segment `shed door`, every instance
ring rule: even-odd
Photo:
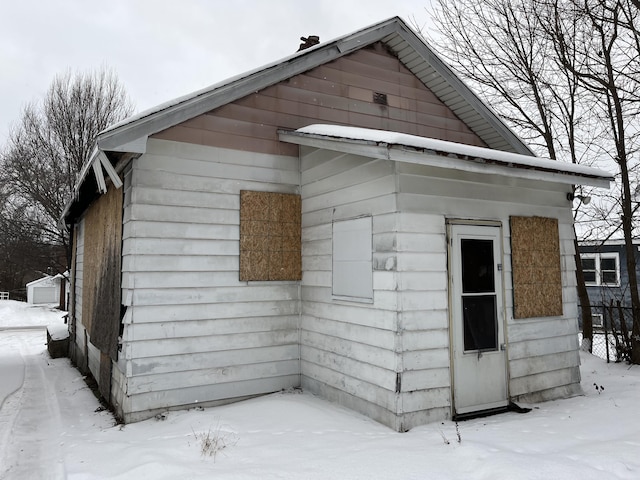
[[[51,303],[55,303],[59,300],[57,291],[56,287],[33,287],[33,298],[32,302],[35,304]]]
[[[507,363],[504,335],[502,275],[501,227],[468,225],[450,225],[450,263],[449,268],[451,291],[451,317],[453,380],[454,388],[453,397],[454,415],[458,415],[508,406],[507,379]]]

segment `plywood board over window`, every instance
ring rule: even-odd
[[[89,333],[91,342],[103,353],[108,355],[113,359],[117,359],[117,352],[121,304],[121,261],[123,198],[123,191],[111,186],[108,192],[97,199],[87,212],[85,221],[86,225],[84,244],[84,269],[82,309],[82,321]]]
[[[301,201],[299,195],[268,192],[240,191],[240,281],[301,280]]]
[[[557,219],[541,217],[514,217],[510,217],[514,304],[514,318],[524,318],[558,316],[562,316],[562,291],[559,236]]]

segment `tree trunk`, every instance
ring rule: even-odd
[[[581,349],[584,351],[592,352],[593,340],[593,334],[592,317],[590,301],[586,287],[583,272],[580,255],[578,242],[575,233],[575,226],[574,228],[574,242],[575,254],[576,272],[577,290],[579,302],[581,306],[582,332],[582,342]]]

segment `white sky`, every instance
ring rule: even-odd
[[[55,75],[67,71],[93,71],[105,66],[113,69],[139,111],[295,53],[299,45],[301,36],[318,35],[323,42],[398,15],[408,21],[413,17],[421,25],[427,24],[429,0],[318,0],[314,1],[286,0],[101,0],[21,0],[17,2],[3,1],[0,8],[0,149],[4,145],[11,125],[17,122],[25,104],[42,98]]]

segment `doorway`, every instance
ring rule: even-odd
[[[504,408],[508,405],[507,362],[503,308],[502,251],[501,226],[497,225],[451,224],[448,229],[449,237],[449,259],[451,354],[453,382],[453,418],[467,414]]]

